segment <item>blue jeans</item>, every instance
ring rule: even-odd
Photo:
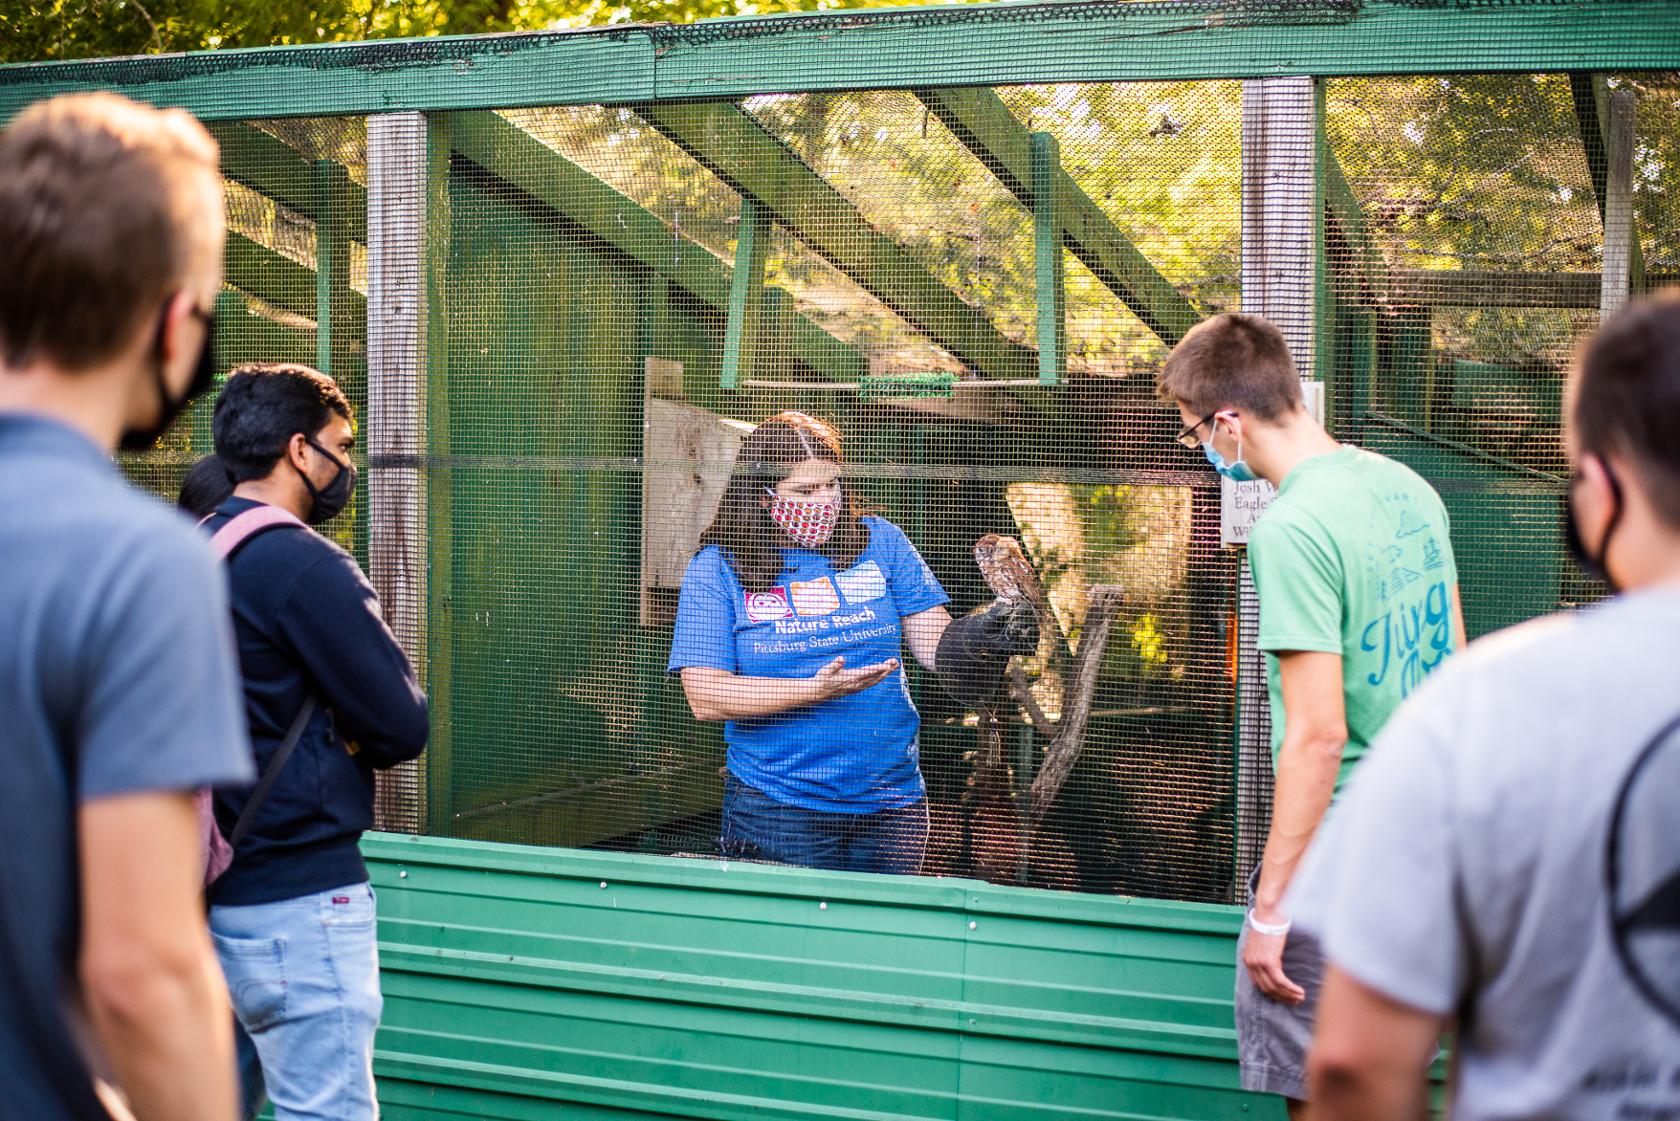
[[[793,865],[834,870],[913,875],[919,872],[925,852],[929,828],[926,798],[906,807],[891,807],[868,813],[835,813],[806,809],[779,802],[750,785],[726,775],[719,848],[726,858],[766,860]]]
[[[214,945],[225,975],[237,1022],[246,1119],[254,1116],[267,1096],[273,1103],[276,1121],[371,1121],[378,1116],[372,1072],[373,1041],[383,1004],[379,988],[374,893],[366,882],[275,903],[211,907],[209,919]]]

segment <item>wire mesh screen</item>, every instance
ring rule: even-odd
[[[1473,635],[1598,595],[1567,562],[1562,551],[1562,507],[1567,472],[1560,435],[1563,384],[1574,348],[1598,323],[1606,248],[1607,124],[1610,98],[1617,89],[1638,94],[1631,174],[1633,269],[1655,287],[1680,259],[1674,225],[1677,85],[1673,73],[1618,77],[1552,74],[1332,80],[1326,90],[1330,156],[1351,190],[1329,204],[1329,271],[1337,365],[1340,434],[1414,465],[1440,489],[1452,518],[1468,627]]]
[[[1010,145],[1034,131],[1055,137],[1088,214],[1165,251],[1188,289],[1232,297],[1236,208],[1173,209],[1128,188],[1190,167],[1234,198],[1238,175],[1234,87],[1185,85],[765,96],[734,104],[585,107],[449,115],[447,450],[433,427],[428,487],[447,492],[451,525],[432,520],[432,549],[449,549],[448,611],[433,595],[430,644],[448,641],[452,668],[438,707],[448,727],[449,775],[428,783],[430,827],[462,836],[709,855],[722,835],[726,772],[839,818],[928,798],[927,874],[978,874],[1009,882],[1192,898],[1223,898],[1231,879],[1232,701],[1226,619],[1234,559],[1218,549],[1218,490],[1171,439],[1175,423],[1152,398],[1153,366],[1166,346],[1099,276],[1112,261],[1067,262],[1066,373],[1055,391],[1037,387],[1040,314],[1028,167],[1008,165],[971,129],[1003,125]],[[889,643],[906,668],[873,688],[888,699],[825,725],[821,706],[783,705],[767,717],[699,721],[670,662],[687,570],[752,426],[787,409],[824,418],[844,439],[839,488],[870,516],[868,549],[757,584],[732,571],[703,657],[746,677],[805,678],[827,653],[872,665],[908,606],[966,612],[996,599],[975,563],[975,541],[991,533],[1019,539],[1044,588],[1047,632],[990,711],[979,718],[946,695],[908,644]],[[912,603],[910,556],[925,560],[939,594]],[[1033,780],[1053,755],[1069,770],[1054,792]]]
[[[1223,546],[1219,478],[1173,438],[1180,419],[1153,396],[1154,377],[1171,344],[1201,316],[1242,306],[1245,175],[1242,83],[1206,81],[759,95],[737,100],[220,123],[230,215],[228,290],[220,305],[223,362],[305,360],[337,376],[359,412],[367,480],[334,535],[372,569],[396,633],[424,671],[434,730],[426,762],[382,787],[384,825],[457,837],[686,856],[789,860],[789,851],[728,844],[742,826],[856,855],[826,864],[1188,900],[1230,900],[1265,834],[1270,775],[1257,662],[1239,651],[1254,609],[1239,593],[1242,549]],[[1680,85],[1668,74],[1606,80],[1552,75],[1350,78],[1322,82],[1323,139],[1314,157],[1323,231],[1322,275],[1285,276],[1318,308],[1315,361],[1334,433],[1417,467],[1447,499],[1472,635],[1596,594],[1572,575],[1561,551],[1560,388],[1571,349],[1598,321],[1607,176],[1598,111],[1620,89],[1639,93],[1632,191],[1640,283],[1679,271]],[[925,623],[1024,598],[1042,605],[1037,626],[988,704],[960,705],[932,674]],[[137,479],[168,493],[210,441],[204,402],[155,450],[127,461]],[[754,450],[754,427],[790,409],[824,420],[844,451],[806,443],[795,457]],[[807,503],[838,490],[837,526],[798,545]],[[913,836],[913,862],[867,827],[896,817]],[[1001,588],[997,556],[1031,573]],[[754,569],[755,539],[782,564]]]

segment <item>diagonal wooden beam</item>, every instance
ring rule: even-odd
[[[317,219],[322,217],[315,192],[315,169],[303,154],[270,134],[242,122],[207,122],[206,127],[220,144],[222,174],[302,215]],[[349,180],[345,186],[345,216],[347,236],[352,240],[366,244],[367,188]]]
[[[1610,126],[1610,93],[1604,74],[1577,72],[1569,73],[1572,99],[1595,197],[1602,221],[1605,215],[1609,191],[1610,158],[1606,139]],[[1638,293],[1645,288],[1645,270],[1635,225],[1629,244],[1629,275],[1632,293]]]
[[[1056,206],[1068,247],[1088,269],[1169,346],[1175,344],[1202,316],[1125,236],[1104,211],[1062,170],[1056,174]],[[1025,206],[1033,207],[1031,134],[990,88],[919,89],[916,96]]]
[[[728,313],[731,284],[730,268],[702,247],[685,238],[674,238],[670,228],[652,213],[496,113],[471,111],[450,114],[450,138],[455,152],[521,190],[720,313]],[[843,381],[861,378],[865,364],[858,351],[797,313],[777,289],[766,289],[760,325],[765,337],[787,339],[791,355],[821,377]]]
[[[941,347],[984,377],[1037,381],[1037,360],[1033,350],[1004,337],[981,309],[964,301],[890,238],[873,227],[855,205],[748,114],[730,103],[645,104],[637,109],[640,116],[738,192],[762,204],[778,224]]]
[[[225,283],[283,310],[314,321],[318,314],[316,274],[314,270],[234,231],[228,231],[224,254]],[[366,297],[352,289],[348,291],[343,328],[351,338],[364,337],[366,322]]]

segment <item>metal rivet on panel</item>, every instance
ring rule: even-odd
[[[608,887],[608,883],[605,881],[601,881],[599,885],[600,889],[605,889]]]
[[[399,873],[399,879],[406,879],[409,874],[407,870],[400,870]]]
[[[828,909],[828,904],[825,902],[821,902],[819,905],[819,909],[824,910]]]
[[[970,930],[977,930],[977,922],[971,920],[968,925]]]

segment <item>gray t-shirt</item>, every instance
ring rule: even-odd
[[[1328,958],[1349,976],[1403,1004],[1444,1016],[1462,1013],[1455,1121],[1500,1118],[1642,1121],[1680,1117],[1680,734],[1666,734],[1680,715],[1680,589],[1631,594],[1593,610],[1529,623],[1477,643],[1426,684],[1386,727],[1316,840],[1288,900],[1295,922],[1323,938]]]
[[[0,756],[6,769],[0,799],[6,842],[0,845],[0,1116],[62,1121],[106,1118],[92,1092],[76,964],[79,942],[76,810],[82,804],[134,792],[187,790],[207,783],[246,782],[253,778],[223,578],[202,537],[183,517],[127,485],[98,447],[73,429],[43,418],[0,413],[0,692]]]

